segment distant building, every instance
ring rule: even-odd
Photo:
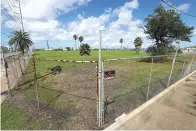
[[[48,49],[48,48],[44,50],[54,50],[50,48]]]
[[[196,47],[189,47],[182,49],[183,53],[187,53],[196,52]]]

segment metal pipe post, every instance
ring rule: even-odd
[[[151,66],[150,73],[148,86],[147,93],[146,102],[148,100],[149,96],[149,92],[151,81],[152,75],[153,65],[153,61],[154,61],[152,56],[152,61]]]
[[[102,75],[102,66],[101,68],[102,64],[102,60],[101,55],[102,57],[101,53],[101,49],[102,45],[101,47],[102,41],[102,32],[103,31],[99,30],[100,36],[99,51],[99,62],[98,60],[99,67],[98,65],[99,71],[99,91],[98,96],[99,94],[98,98],[99,98],[98,104],[99,102],[99,108],[98,113],[99,111],[99,115],[98,118],[99,116],[98,126],[101,127],[102,125],[102,121],[101,123],[102,119],[101,106],[102,101],[101,103],[101,101],[102,91],[101,93],[102,81],[101,77]]]
[[[173,73],[173,69],[175,64],[176,57],[179,49],[179,42],[176,42],[178,47],[177,48],[177,49],[174,56],[172,63],[172,65],[169,76],[168,80],[167,87],[169,87],[171,79],[172,73]]]
[[[102,97],[101,95],[102,99],[101,103],[102,109],[101,107],[102,117],[102,123],[101,123],[103,126],[104,122],[104,117],[105,119],[104,114],[105,116],[104,111],[105,110],[104,103],[104,90],[103,77],[103,60],[102,63],[102,67],[101,80],[102,84],[101,85],[102,93]]]

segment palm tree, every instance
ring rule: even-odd
[[[25,51],[25,50],[29,50],[29,48],[32,44],[33,46],[33,43],[28,32],[19,31],[15,31],[12,37],[9,41],[8,43],[10,43],[8,44],[12,46],[13,44],[17,50],[18,48],[22,53],[23,55]]]
[[[123,47],[122,48],[123,39],[121,37],[120,41],[121,45],[121,51]]]
[[[73,37],[75,41],[75,47],[77,53],[77,46],[76,42],[77,38],[78,38],[76,34],[74,34]]]
[[[87,44],[82,44],[80,47],[80,54],[81,56],[86,55],[90,55],[90,50],[91,52],[90,46],[86,43]]]
[[[81,43],[84,39],[83,36],[81,36],[77,39],[80,41],[80,45],[81,47]]]
[[[136,53],[139,54],[139,51],[141,47],[143,42],[141,38],[142,37],[136,37],[134,41],[135,49],[136,49]]]

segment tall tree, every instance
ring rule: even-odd
[[[134,41],[135,49],[137,54],[139,54],[139,51],[142,45],[143,41],[142,41],[141,37],[136,37]]]
[[[81,36],[77,39],[80,41],[80,46],[83,40],[84,40],[83,36]]]
[[[8,43],[10,43],[8,44],[12,46],[13,44],[16,48],[17,49],[22,52],[23,55],[25,51],[25,50],[29,50],[29,48],[32,44],[33,46],[33,43],[28,32],[19,31],[15,31],[13,34],[12,38],[10,39]]]
[[[77,53],[77,45],[76,41],[78,38],[76,34],[74,34],[73,37],[75,41],[75,47]]]
[[[180,17],[180,15],[176,10],[172,9],[167,10],[162,6],[164,5],[160,5],[154,10],[153,14],[150,15],[144,20],[148,23],[145,25],[145,30],[144,32],[149,35],[148,38],[151,39],[155,40],[155,45],[151,46],[150,49],[151,50],[156,52],[155,55],[167,55],[169,50],[168,48],[171,44],[173,41],[177,40],[186,41],[190,41],[194,28],[192,27],[186,26],[183,22]]]
[[[123,49],[122,42],[123,44],[123,39],[121,38],[119,42],[121,43],[121,51]]]

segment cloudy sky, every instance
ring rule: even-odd
[[[24,25],[24,29],[31,34],[31,37],[35,44],[35,48],[46,48],[46,40],[48,40],[50,47],[55,48],[63,48],[69,46],[74,46],[73,33],[84,37],[84,43],[88,43],[94,48],[98,47],[99,41],[99,34],[98,30],[103,29],[102,35],[103,45],[104,48],[120,48],[119,39],[124,39],[123,46],[129,48],[134,47],[133,42],[134,38],[138,36],[142,37],[144,42],[142,47],[146,47],[152,44],[152,40],[148,40],[142,29],[137,27],[145,24],[144,19],[150,14],[151,14],[160,2],[159,0],[21,0],[21,5]],[[193,15],[196,15],[196,0],[188,0],[184,1],[176,0],[170,0],[166,2],[174,5],[178,9]],[[9,34],[16,28],[22,28],[17,26],[20,22],[16,22],[17,18],[15,17],[15,22],[11,19],[5,19],[7,18],[5,14],[2,14],[1,23],[2,31]],[[12,15],[12,10],[18,12],[17,8],[9,9],[10,5],[18,5],[17,1],[13,0],[2,0],[2,6],[4,11]],[[192,17],[182,14],[182,19],[187,25],[196,27],[196,18]],[[181,42],[181,47],[192,45],[196,45],[196,29],[191,43],[185,42]],[[8,37],[4,35],[1,35],[1,40],[2,44],[7,45]],[[166,8],[170,8],[168,7],[165,5]]]

